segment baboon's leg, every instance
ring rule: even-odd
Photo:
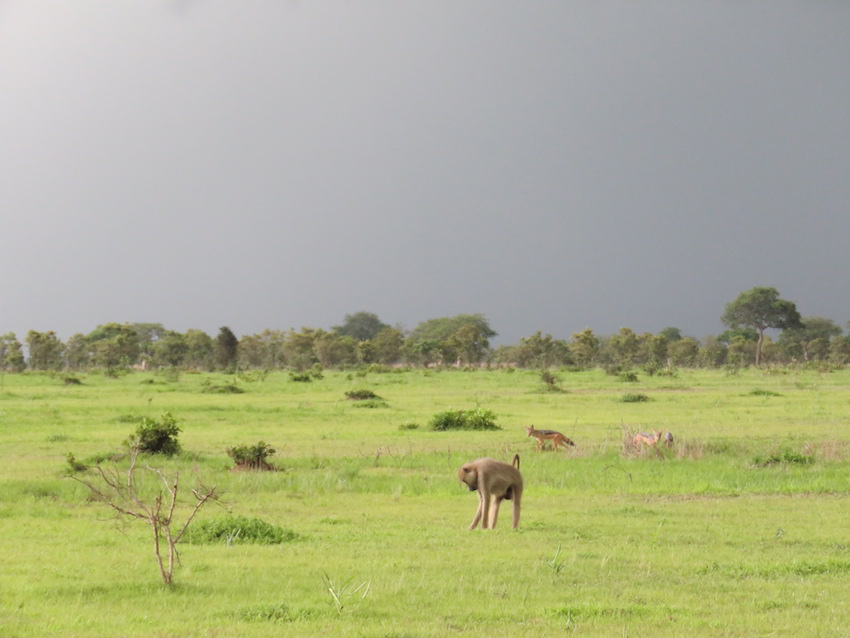
[[[482,497],[480,492],[478,493],[479,499],[479,504],[475,515],[470,526],[469,525],[469,530],[475,529],[481,520],[484,509],[484,501]],[[482,528],[486,528],[486,517],[485,522],[482,526]]]
[[[495,528],[500,506],[502,499],[501,497],[494,497],[490,514],[490,530]]]
[[[516,490],[515,488],[513,496],[512,523],[512,528],[517,529],[519,523],[520,517],[520,506],[521,500],[522,490]]]
[[[481,521],[482,529],[489,529],[490,525],[489,525],[491,513],[491,498],[489,494],[481,493],[481,498],[482,512]]]

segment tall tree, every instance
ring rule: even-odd
[[[54,331],[49,331],[44,333],[31,330],[27,334],[26,341],[29,353],[29,364],[31,369],[36,370],[59,370],[63,365],[63,353],[64,347]]]
[[[65,365],[72,370],[79,370],[88,366],[91,361],[91,348],[87,336],[81,333],[76,333],[67,340],[64,353],[65,361]]]
[[[374,339],[380,331],[389,326],[381,322],[377,315],[369,312],[361,311],[350,315],[346,315],[342,325],[333,327],[332,331],[344,336],[348,336],[360,342]]]
[[[589,327],[581,332],[572,334],[572,340],[569,345],[570,352],[576,364],[580,367],[584,369],[590,368],[595,362],[599,354],[600,348],[600,340]]]
[[[228,326],[223,326],[220,329],[213,346],[214,355],[216,364],[219,369],[232,371],[236,369],[237,363],[238,350],[239,340]]]
[[[214,368],[213,350],[214,351],[212,338],[206,333],[199,329],[188,329],[184,336],[184,339],[187,346],[187,350],[184,360],[184,365],[196,369],[210,370]]]
[[[782,330],[798,328],[802,325],[800,315],[794,303],[780,298],[776,289],[771,287],[755,287],[750,290],[743,292],[733,301],[727,304],[721,319],[725,324],[734,329],[744,326],[754,328],[759,333],[755,355],[755,365],[760,366],[766,328]]]
[[[21,344],[13,331],[0,336],[0,370],[4,370],[14,372],[22,372],[25,368],[25,361]]]

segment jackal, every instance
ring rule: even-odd
[[[537,438],[537,451],[543,450],[544,440],[552,440],[553,450],[557,450],[559,445],[564,445],[565,450],[567,446],[575,446],[574,442],[560,432],[546,429],[540,430],[536,429],[532,426],[524,426],[528,436]]]
[[[635,448],[640,449],[641,445],[654,446],[662,438],[663,431],[654,429],[652,434],[643,432],[640,432],[634,435],[633,442]]]

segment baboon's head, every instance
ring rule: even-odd
[[[475,467],[470,464],[466,464],[458,470],[458,478],[467,486],[470,491],[476,491],[477,489],[478,473]]]

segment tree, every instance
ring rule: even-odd
[[[569,347],[571,353],[576,365],[583,369],[589,368],[594,364],[599,353],[600,346],[600,342],[591,329],[587,328],[581,332],[573,334]]]
[[[91,351],[88,339],[83,333],[76,333],[67,340],[64,353],[66,366],[72,370],[79,370],[88,366],[91,361]]]
[[[672,342],[668,346],[667,351],[673,365],[684,367],[694,367],[697,363],[700,346],[698,342],[694,339],[690,337],[685,337]]]
[[[755,353],[755,365],[760,366],[766,328],[783,330],[801,327],[801,317],[793,302],[781,299],[776,289],[769,287],[756,287],[748,291],[743,292],[733,301],[727,304],[721,319],[723,323],[734,329],[744,326],[756,329],[759,336]]]
[[[15,372],[22,372],[26,366],[23,354],[22,346],[13,331],[0,336],[0,370]]]
[[[808,362],[812,358],[821,359],[827,357],[831,339],[841,334],[841,328],[829,319],[821,317],[809,317],[802,319],[799,327],[785,330],[780,336],[779,343],[791,357],[799,357]]]
[[[462,314],[451,317],[432,319],[420,323],[411,334],[406,343],[407,351],[427,365],[427,361],[452,360],[458,357],[466,358],[467,362],[477,362],[489,348],[489,339],[497,334],[490,327],[483,314]]]
[[[557,365],[568,365],[571,360],[569,346],[565,341],[555,339],[549,334],[543,335],[539,330],[532,335],[520,339],[520,343],[513,351],[514,362],[521,367],[527,367],[546,368]]]
[[[105,368],[127,367],[137,362],[140,353],[139,336],[129,324],[108,323],[99,326],[88,335],[87,339],[90,345],[94,365]]]
[[[318,362],[314,349],[314,344],[317,337],[321,335],[325,331],[302,327],[301,332],[296,332],[291,328],[286,335],[286,340],[283,347],[288,364],[298,370],[306,370]]]
[[[628,327],[624,327],[616,334],[611,336],[608,342],[608,349],[612,353],[614,362],[619,364],[628,366],[634,363],[639,350],[639,343],[637,335]]]
[[[221,327],[213,345],[214,358],[217,368],[224,370],[235,370],[237,365],[238,347],[239,341],[228,326]]]
[[[187,352],[184,359],[184,365],[196,369],[211,369],[214,367],[213,360],[213,341],[211,337],[203,331],[198,329],[189,329],[184,336],[187,347]]]
[[[57,370],[62,368],[63,364],[63,353],[64,347],[54,331],[50,331],[43,333],[31,330],[27,334],[26,341],[29,353],[29,365],[32,370]]]
[[[404,337],[400,330],[390,327],[385,327],[376,334],[374,338],[367,342],[361,342],[361,346],[368,344],[368,357],[364,357],[364,361],[368,363],[373,362],[387,365],[391,365],[399,361],[401,357],[404,341]]]
[[[346,315],[342,326],[333,327],[332,330],[338,334],[344,336],[348,336],[360,342],[374,339],[380,331],[390,326],[383,323],[379,320],[378,316],[373,313],[362,311],[350,315]]]
[[[178,367],[182,365],[189,351],[189,347],[184,335],[174,331],[164,330],[150,346],[150,355],[153,364],[158,367]]]

